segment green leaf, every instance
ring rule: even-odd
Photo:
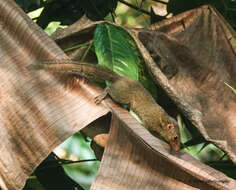
[[[94,42],[95,52],[98,58],[98,61],[100,65],[107,67],[115,72],[120,75],[135,79],[140,81],[145,88],[150,91],[150,93],[156,98],[156,87],[154,83],[149,75],[143,59],[136,44],[130,35],[124,30],[118,27],[108,24],[103,23],[98,25],[95,31],[94,38]]]
[[[101,65],[109,68],[120,75],[129,77],[138,80],[138,66],[137,66],[135,57],[131,48],[126,38],[122,34],[124,31],[112,25],[111,25],[103,23],[97,26],[94,36],[94,42],[95,52],[97,56],[98,60],[98,63]]]
[[[209,142],[204,142],[202,147],[201,148],[198,152],[199,153],[206,147],[211,143]]]
[[[91,184],[95,177],[99,167],[99,162],[82,162],[84,163],[68,164],[63,165],[63,167],[66,173],[75,181],[83,186],[87,186],[87,187]],[[95,156],[89,145],[89,143],[85,142],[85,141],[79,133],[76,133],[65,141],[55,149],[56,152],[61,149],[62,149],[66,150],[67,154],[67,156],[70,160],[70,155],[74,155],[78,157],[80,159],[91,159],[95,158]],[[86,189],[90,189],[88,188],[86,188]]]
[[[131,47],[134,54],[136,61],[137,66],[138,64],[138,79],[141,84],[152,94],[154,98],[157,98],[157,90],[156,86],[154,82],[150,76],[146,67],[145,62],[135,42],[131,36],[125,31],[124,31],[123,35],[127,40],[130,46]]]

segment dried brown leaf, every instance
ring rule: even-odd
[[[0,185],[2,189],[21,189],[26,179],[37,165],[46,157],[53,148],[75,132],[81,129],[94,120],[108,113],[109,109],[113,110],[111,131],[102,161],[98,176],[91,189],[198,189],[234,189],[236,185],[235,181],[227,177],[223,174],[195,160],[183,153],[170,152],[168,144],[154,137],[123,109],[119,107],[109,100],[104,101],[100,106],[95,105],[93,99],[100,91],[95,85],[80,82],[76,83],[80,87],[67,88],[56,79],[61,76],[52,76],[43,71],[37,72],[29,72],[25,67],[31,64],[44,59],[63,59],[67,58],[58,46],[42,31],[10,0],[0,0],[0,43],[0,69],[2,101],[0,103],[0,133],[2,141],[0,160]],[[186,107],[185,100],[176,96],[174,100],[180,100],[177,105],[181,108],[191,121],[195,121],[196,116],[191,117],[192,107]],[[82,32],[86,37],[92,33],[91,28]],[[160,77],[165,76],[155,66],[154,74],[160,73]],[[167,79],[163,77],[161,85],[165,86]],[[148,63],[152,63],[150,57],[144,56]],[[82,38],[79,33],[75,32],[78,38]],[[164,89],[168,91],[170,84]]]
[[[80,87],[73,90],[67,89],[57,81],[55,77],[44,72],[28,71],[26,67],[31,64],[41,60],[50,59],[63,59],[68,58],[56,44],[11,0],[0,0],[0,79],[1,83],[0,88],[1,97],[0,106],[0,132],[1,144],[0,148],[1,152],[0,159],[0,183],[1,189],[18,190],[22,188],[25,182],[28,177],[42,160],[59,144],[74,133],[81,129],[97,118],[106,114],[109,110],[101,104],[100,106],[95,105],[93,99],[99,92],[99,90],[87,84],[80,83]]]
[[[111,108],[118,117],[113,116],[113,120],[111,136],[108,142],[99,172],[98,176],[91,189],[108,189],[112,187],[115,189],[143,189],[147,186],[147,189],[155,189],[160,186],[160,189],[171,189],[173,184],[176,189],[181,188],[218,189],[229,189],[236,188],[235,181],[227,177],[223,174],[193,159],[185,154],[175,154],[173,155],[165,151],[168,147],[154,138],[142,128],[139,124],[124,113],[117,113],[117,109]],[[203,125],[201,121],[203,110],[199,110],[182,97],[184,91],[180,88],[179,92],[176,89],[176,83],[172,84],[170,82],[178,72],[182,74],[182,67],[187,65],[178,65],[175,56],[173,61],[170,56],[179,50],[180,58],[191,63],[196,63],[196,66],[184,68],[183,74],[191,77],[193,70],[202,77],[198,70],[203,69],[204,73],[210,72],[209,69],[205,69],[201,64],[199,67],[196,56],[192,56],[193,52],[180,43],[178,37],[169,35],[183,31],[182,38],[186,36],[184,28],[188,26],[197,19],[202,12],[211,12],[210,16],[217,15],[212,8],[202,7],[202,8],[187,12],[157,25],[150,31],[143,29],[125,29],[133,36],[139,47],[151,72],[154,76],[158,84],[163,88],[158,97],[165,97],[164,102],[161,102],[170,113],[176,114],[176,107],[195,125],[203,129]],[[147,47],[151,40],[145,36],[142,41],[149,51],[148,52],[138,38],[143,33],[147,33],[151,38],[156,35],[159,35],[162,42],[158,41],[157,43],[151,45],[158,47],[159,52],[151,51]],[[155,53],[165,58],[164,66],[173,63],[170,68],[175,68],[161,71],[154,59]],[[91,36],[98,22],[87,26],[79,27],[77,31],[73,31],[79,38],[81,33],[88,27]],[[169,104],[166,104],[166,96],[172,104],[174,101],[174,111],[169,109]],[[186,79],[179,82],[179,86],[183,87],[191,92],[191,86],[185,87],[184,83]],[[163,179],[171,179],[165,185],[161,184]],[[209,137],[205,130],[200,130],[205,137]],[[218,19],[221,24],[223,18],[217,17],[214,21]],[[133,165],[137,159],[139,160],[138,164]],[[208,13],[204,20],[208,21]],[[198,84],[204,81],[204,76],[202,81],[198,80]],[[69,32],[65,39],[69,39]],[[169,44],[165,41],[166,37],[169,41]],[[138,153],[135,149],[141,149]],[[190,186],[184,186],[183,183],[184,183]],[[167,171],[164,175],[162,171]],[[142,181],[138,183],[140,177]],[[202,26],[208,26],[208,23]],[[200,31],[204,31],[203,27]],[[181,70],[177,69],[181,66]],[[194,34],[198,33],[195,30]],[[156,164],[153,160],[152,159],[156,160]],[[166,147],[164,150],[162,146]],[[174,164],[169,167],[171,163]]]
[[[206,6],[186,12],[158,24],[154,25],[147,30],[134,31],[134,35],[137,42],[148,66],[156,81],[164,91],[164,96],[159,99],[159,103],[168,109],[170,107],[168,97],[172,100],[178,108],[200,131],[205,138],[219,147],[227,153],[235,164],[236,162],[236,135],[234,127],[236,123],[236,97],[232,90],[224,84],[226,82],[234,87],[236,83],[235,48],[235,33],[217,11],[211,7],[207,6]]]

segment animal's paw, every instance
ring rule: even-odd
[[[106,97],[102,94],[99,95],[94,98],[95,105],[96,104],[100,104],[101,102],[101,101]]]
[[[107,95],[109,93],[110,87],[106,87],[102,93],[94,98],[95,102],[95,104],[100,104],[101,102]]]

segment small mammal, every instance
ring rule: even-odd
[[[133,79],[123,76],[121,76],[110,70],[104,67],[92,64],[86,63],[81,63],[76,61],[68,60],[53,60],[39,63],[40,64],[31,65],[29,69],[40,70],[45,70],[53,72],[61,73],[78,74],[92,80],[105,80],[111,82],[111,85],[105,88],[102,94],[95,98],[95,102],[98,104],[109,94],[113,100],[122,104],[125,104],[129,106],[129,108],[135,112],[143,123],[144,127],[153,133],[156,133],[163,137],[166,141],[170,143],[171,147],[177,152],[180,148],[180,139],[179,134],[178,127],[171,119],[168,115],[156,102],[147,90],[137,81]]]

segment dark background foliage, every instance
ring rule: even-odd
[[[34,10],[38,8],[45,7],[41,14],[37,19],[37,24],[44,28],[52,21],[60,21],[62,25],[69,25],[73,23],[84,15],[85,15],[90,19],[94,21],[97,20],[102,20],[109,14],[113,14],[118,2],[128,4],[122,0],[95,0],[97,1],[89,0],[45,0],[47,1],[39,0],[15,0],[18,4],[25,12],[29,12]],[[167,5],[167,12],[175,15],[185,11],[191,9],[198,7],[202,5],[209,4],[215,7],[235,29],[236,25],[236,4],[234,0],[178,0],[170,0],[167,4],[166,1],[157,0],[153,0],[153,1],[162,3]],[[140,11],[145,5],[146,0],[143,0],[139,3],[134,0],[132,4],[131,0],[131,7],[135,8]],[[156,15],[154,21],[158,21],[166,18],[161,16]],[[149,14],[153,16],[151,10],[144,10],[143,14],[144,13]],[[135,6],[135,4],[139,4],[139,5],[140,6]]]

